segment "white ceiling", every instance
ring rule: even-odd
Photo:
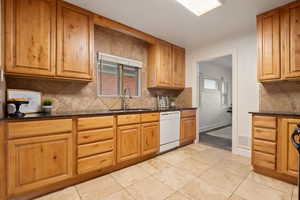
[[[256,25],[256,15],[263,12],[292,1],[294,0],[226,0],[224,5],[204,15],[198,17],[191,13],[175,0],[65,0],[69,2],[92,11],[99,14],[130,26],[142,31],[149,33],[157,37],[190,49],[198,47],[205,44],[233,37],[250,32],[254,32]]]

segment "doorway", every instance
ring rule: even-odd
[[[232,55],[224,55],[226,56],[217,57],[212,59],[199,62],[198,69],[199,75],[199,119],[199,138],[200,142],[219,148],[231,151],[232,149],[232,88],[232,68],[233,66]]]

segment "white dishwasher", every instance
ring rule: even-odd
[[[162,152],[175,148],[179,146],[180,130],[180,112],[178,111],[174,111],[170,112],[161,112],[160,115],[160,152]]]

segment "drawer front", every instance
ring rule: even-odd
[[[181,116],[182,118],[187,117],[195,117],[196,115],[196,110],[184,110],[186,111],[181,111]]]
[[[273,129],[277,128],[277,119],[276,117],[262,116],[253,116],[253,126],[257,127],[270,128],[275,128]]]
[[[130,115],[119,115],[117,121],[118,125],[123,125],[136,124],[140,123],[140,114],[134,114]]]
[[[112,152],[107,152],[109,153],[105,153],[93,156],[87,158],[79,159],[78,161],[77,170],[78,174],[81,174],[89,172],[103,169],[114,165],[114,153]]]
[[[98,129],[94,130],[84,131],[79,132],[77,137],[78,139],[78,144],[84,144],[101,141],[111,139],[114,137],[114,129],[112,128],[109,128],[105,129]]]
[[[96,154],[105,152],[112,151],[114,147],[114,141],[112,140],[108,140],[106,141],[98,142],[90,144],[82,145],[78,146],[78,157],[80,158]]]
[[[253,130],[253,134],[254,138],[259,139],[261,139],[275,142],[276,140],[276,133],[277,133],[276,129],[272,129],[260,128],[254,127]]]
[[[113,117],[114,116],[103,116],[105,117],[101,117],[83,118],[79,118],[78,121],[78,131],[94,129],[104,128],[109,127],[113,127],[114,122]]]
[[[254,151],[253,154],[253,165],[266,168],[273,170],[277,169],[276,168],[275,161],[275,155],[272,155],[259,152]]]
[[[253,142],[253,147],[255,151],[261,151],[259,152],[269,153],[275,155],[276,151],[276,144],[272,142],[265,141],[259,140],[254,139]]]
[[[68,133],[72,132],[72,119],[61,119],[57,120],[42,120],[36,121],[16,122],[9,122],[8,125],[8,136],[10,139],[13,138],[18,138],[36,136],[47,135],[63,133]]]
[[[144,114],[141,114],[141,122],[143,123],[148,122],[152,122],[159,121],[160,119],[160,114],[158,113],[148,113]]]

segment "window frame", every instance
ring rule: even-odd
[[[130,93],[130,97],[135,98],[140,98],[142,95],[142,68],[113,62],[101,60],[97,62],[96,67],[97,76],[96,74],[97,81],[96,79],[97,89],[97,97],[108,98],[112,98],[129,97],[129,95],[125,95],[123,94],[124,92],[124,67],[127,67],[136,68],[138,71],[137,75],[138,73],[137,89],[138,87],[137,95],[131,95]],[[107,95],[101,94],[101,89],[102,91],[101,84],[102,84],[101,80],[100,71],[104,63],[113,63],[117,65],[118,67],[119,74],[118,81],[118,86],[119,90],[117,95]]]

